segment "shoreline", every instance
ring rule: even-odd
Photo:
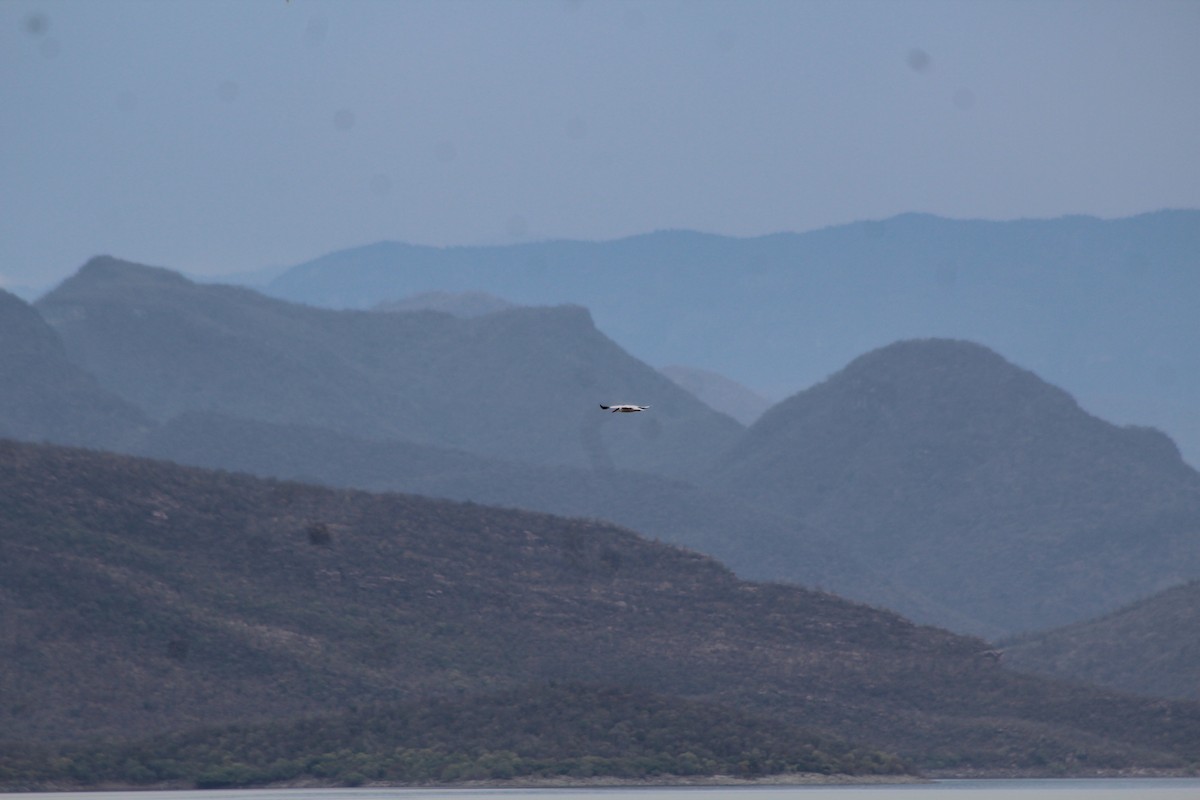
[[[153,784],[102,783],[84,786],[53,782],[35,786],[15,787],[0,787],[0,795],[15,793],[93,792],[234,791],[328,789],[384,789],[443,790],[617,788],[637,788],[835,785],[876,785],[929,783],[931,779],[907,774],[885,775],[864,775],[809,773],[789,773],[745,778],[731,775],[696,775],[688,776],[668,775],[644,778],[624,778],[613,776],[576,777],[564,776],[469,780],[450,782],[397,783],[368,781],[355,786],[315,779],[303,779],[252,785],[199,789],[191,782],[168,782]]]
[[[880,774],[858,775],[839,773],[789,773],[750,777],[727,775],[666,775],[642,778],[624,778],[613,776],[576,777],[562,776],[470,780],[450,782],[395,783],[370,781],[354,786],[316,779],[303,779],[262,784],[201,789],[189,782],[169,782],[154,784],[104,783],[84,786],[53,782],[35,786],[0,787],[0,795],[16,793],[89,792],[240,791],[304,789],[451,790],[633,788],[793,786],[873,786],[926,784],[950,780],[1048,780],[1191,778],[1200,777],[1198,770],[1156,768],[1102,769],[1064,774],[1050,770],[1036,771],[1011,769],[980,770],[933,770],[920,774]]]
[[[421,788],[452,788],[488,789],[501,788],[528,789],[547,788],[659,787],[834,785],[876,785],[930,783],[930,778],[910,774],[864,775],[809,773],[787,773],[754,777],[741,777],[729,775],[660,776],[634,779],[605,776],[582,778],[564,776],[456,782],[452,784],[431,784]],[[364,787],[384,788],[380,785],[364,784]]]

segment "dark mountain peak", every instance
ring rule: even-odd
[[[813,527],[835,534],[871,567],[903,583],[926,586],[932,597],[980,620],[971,630],[982,635],[1040,628],[1097,613],[1157,590],[1163,581],[1200,577],[1200,561],[1190,543],[1200,516],[1200,476],[1182,462],[1175,448],[1154,431],[1116,426],[1086,413],[1064,392],[979,344],[943,339],[900,341],[862,356],[829,379],[778,404],[753,425],[712,474],[715,483],[801,518]],[[1136,562],[1123,553],[1133,546],[1149,556]],[[903,607],[899,610],[922,618],[920,609]]]
[[[841,374],[852,375],[868,371],[891,375],[898,378],[948,377],[965,370],[976,376],[997,370],[1025,372],[988,347],[971,341],[946,338],[925,338],[898,341],[863,354],[848,364]]]
[[[816,415],[837,419],[862,432],[865,424],[901,423],[912,434],[918,433],[914,425],[978,425],[981,419],[998,429],[1027,424],[1037,415],[1057,417],[1082,413],[1071,395],[1039,378],[1033,373],[1015,365],[987,347],[969,341],[935,338],[896,342],[860,356],[821,384],[792,396],[768,411],[752,428],[752,438],[776,437],[788,428]]]
[[[90,446],[110,446],[126,440],[144,428],[147,421],[140,411],[101,388],[91,375],[70,362],[62,340],[34,307],[0,289],[0,435],[25,440],[43,440]]]
[[[991,349],[971,341],[937,338],[900,341],[868,353],[852,361],[842,373],[849,380],[871,379],[892,384],[926,406],[953,406],[967,397],[980,401],[997,401],[996,390],[1003,390],[1005,396],[1039,394],[1056,403],[1077,407],[1075,401],[1064,391],[1040,379],[1033,373],[1013,364]]]
[[[1197,472],[1183,460],[1179,447],[1167,434],[1156,428],[1138,425],[1127,425],[1120,428],[1122,438],[1126,443],[1130,453],[1164,467],[1168,467],[1185,476],[1195,476]]]
[[[27,302],[17,295],[0,287],[0,308],[5,310],[19,306],[28,306]]]
[[[860,404],[870,406],[872,398],[880,404],[876,410],[902,415],[908,420],[957,430],[992,426],[995,438],[1017,436],[1028,443],[1035,435],[1045,442],[1053,439],[1056,432],[1071,435],[1073,442],[1100,446],[1103,442],[1122,450],[1130,460],[1146,460],[1160,467],[1195,474],[1183,461],[1177,446],[1167,435],[1155,428],[1137,425],[1117,426],[1094,417],[1079,406],[1072,395],[982,345],[970,341],[934,338],[900,341],[860,356],[828,383],[845,382],[843,389],[868,396]]]
[[[860,364],[896,362],[902,359],[914,365],[930,364],[939,366],[947,360],[957,360],[963,362],[970,360],[985,361],[992,364],[1007,363],[1005,359],[997,353],[984,345],[965,340],[946,338],[924,338],[898,341],[864,354],[847,365],[847,371],[857,368]]]
[[[261,421],[322,427],[365,438],[441,444],[485,455],[539,463],[620,464],[628,468],[691,470],[714,441],[726,447],[742,428],[706,407],[645,364],[633,358],[598,330],[588,309],[577,305],[518,307],[469,319],[429,310],[400,314],[314,308],[265,296],[243,287],[197,284],[167,271],[102,259],[93,262],[36,306],[61,338],[73,360],[96,375],[110,388],[161,422],[196,407]],[[596,404],[634,395],[656,405],[656,416],[630,424],[604,426]],[[542,404],[543,415],[524,419],[531,398]]]
[[[9,292],[0,289],[0,344],[0,363],[13,370],[14,379],[19,377],[18,369],[28,369],[45,358],[65,359],[65,352],[58,337],[33,306]]]
[[[68,329],[83,322],[86,316],[121,320],[153,338],[164,334],[164,329],[148,334],[148,330],[156,326],[175,327],[211,314],[226,320],[231,315],[248,318],[260,316],[266,325],[283,318],[308,315],[311,308],[268,297],[248,287],[213,283],[198,283],[175,271],[121,260],[108,256],[100,256],[90,260],[75,274],[37,301],[36,307],[49,323],[57,329],[75,358],[81,360]],[[317,314],[329,314],[329,310],[320,310]]]
[[[53,325],[57,326],[63,318],[78,315],[83,307],[107,308],[111,305],[144,300],[149,297],[172,296],[188,293],[198,286],[180,274],[164,268],[148,266],[122,260],[109,256],[98,256],[89,260],[74,274],[39,299],[35,305],[41,314]]]
[[[138,264],[106,255],[94,257],[82,266],[77,273],[62,284],[55,292],[68,287],[75,288],[88,288],[102,284],[118,284],[148,286],[193,286],[192,282],[180,274],[169,269]]]
[[[16,333],[43,327],[49,330],[31,305],[13,293],[0,289],[0,333],[4,333],[6,338],[10,333]]]

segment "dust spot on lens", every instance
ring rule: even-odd
[[[921,73],[928,71],[931,65],[931,56],[925,51],[918,48],[912,48],[905,59],[910,69],[916,72]]]
[[[41,36],[46,34],[49,29],[50,23],[47,15],[40,12],[36,12],[25,17],[24,26],[28,34],[35,36]]]

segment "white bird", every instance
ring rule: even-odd
[[[601,409],[608,410],[614,413],[620,412],[623,413],[630,413],[643,411],[649,408],[649,404],[644,406],[631,404],[626,404],[608,405],[600,404]]]

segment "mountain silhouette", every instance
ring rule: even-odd
[[[1089,412],[1117,422],[1151,425],[1168,432],[1194,467],[1200,463],[1200,362],[1193,343],[1200,340],[1200,264],[1200,211],[1164,211],[1112,220],[1087,217],[991,222],[910,214],[796,234],[788,233],[742,239],[683,231],[664,231],[605,242],[554,241],[501,246],[435,248],[385,242],[340,251],[294,266],[263,288],[270,295],[314,305],[361,308],[423,292],[484,291],[524,305],[578,304],[589,308],[599,328],[637,358],[654,365],[683,364],[720,373],[766,396],[783,397],[821,381],[861,354],[898,340],[933,337],[972,340],[1002,353],[1075,396]]]
[[[614,521],[641,532],[713,555],[748,579],[792,581],[897,610],[915,620],[992,638],[1086,620],[1198,575],[1197,556],[1187,542],[1199,527],[1197,477],[1164,435],[1146,428],[1120,428],[1086,414],[1069,395],[982,346],[951,340],[907,341],[866,354],[824,383],[777,404],[748,430],[709,408],[601,335],[581,308],[517,308],[463,320],[441,313],[342,312],[292,305],[235,287],[196,285],[176,273],[98,258],[37,304],[66,342],[67,353],[108,391],[147,410],[160,424],[117,449],[199,465],[357,488],[399,490]],[[652,411],[629,419],[599,412],[597,398],[652,401]]]
[[[212,411],[269,422],[320,427],[362,438],[432,444],[519,462],[649,470],[672,474],[690,473],[710,448],[730,443],[743,429],[735,421],[712,410],[658,372],[625,353],[594,326],[585,308],[518,308],[468,319],[430,311],[407,313],[331,311],[282,302],[243,288],[196,284],[173,272],[98,257],[38,302],[37,308],[59,333],[74,361],[98,377],[104,386],[163,422],[186,411]],[[598,410],[599,403],[653,403],[654,413],[616,420]]]
[[[1069,395],[980,345],[949,339],[898,342],[864,355],[823,383],[775,405],[713,466],[708,483],[836,536],[854,557],[898,584],[917,587],[939,604],[955,608],[976,621],[968,630],[987,636],[1052,627],[1103,613],[1200,574],[1200,553],[1194,545],[1200,526],[1200,475],[1183,463],[1171,440],[1155,430],[1115,426],[1085,413]],[[869,599],[870,586],[827,586],[850,597]],[[896,608],[924,620],[919,609]]]
[[[0,289],[0,388],[0,436],[32,441],[43,441],[103,448],[117,448],[135,439],[150,426],[150,421],[138,408],[102,388],[97,381],[69,359],[61,340],[35,309],[14,295]]]
[[[515,305],[503,299],[483,292],[462,292],[458,293],[440,292],[427,292],[401,299],[380,303],[372,310],[406,312],[426,310],[439,311],[461,317],[474,317],[511,309]]]

